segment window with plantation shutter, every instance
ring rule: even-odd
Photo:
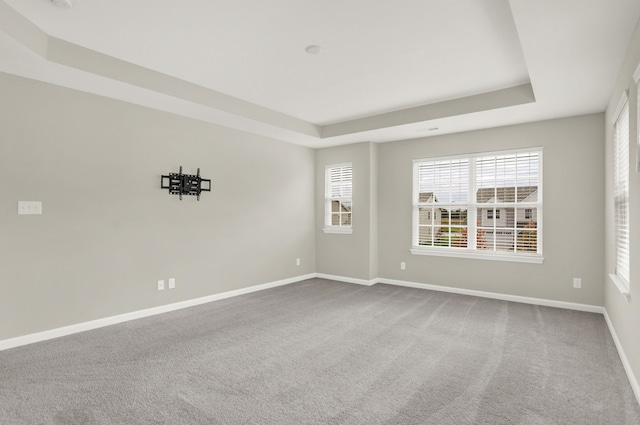
[[[413,244],[421,247],[426,246],[466,247],[468,198],[468,183],[469,163],[468,159],[454,160],[430,161],[417,164],[416,171],[420,189],[415,195],[414,210],[416,217],[416,225],[414,229],[416,242]]]
[[[629,109],[628,100],[625,94],[622,99],[614,124],[614,213],[616,248],[616,261],[615,278],[623,293],[628,292],[630,279],[629,256]]]
[[[352,163],[342,164],[327,166],[325,170],[325,222],[324,231],[327,233],[352,233]]]
[[[542,150],[528,150],[491,153],[419,160],[414,161],[413,208],[413,240],[411,252],[415,254],[450,256],[542,263]]]

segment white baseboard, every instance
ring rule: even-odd
[[[203,297],[132,312],[76,324],[4,340],[0,341],[0,351],[25,345],[82,332],[128,321],[160,314],[228,298],[268,289],[293,283],[316,277],[315,273],[309,274],[248,287]]]
[[[444,292],[481,297],[522,303],[568,309],[572,310],[604,314],[604,307],[599,306],[559,301],[497,293],[443,286],[415,282],[398,280],[383,278],[377,278],[369,280],[317,273],[314,277],[362,285],[371,286],[378,283]]]
[[[381,278],[368,280],[316,273],[299,276],[257,285],[185,301],[104,318],[4,340],[0,341],[0,351],[103,327],[128,321],[164,313],[263,290],[294,283],[313,278],[320,278],[368,286],[379,283],[459,294],[553,307],[603,314],[638,403],[640,404],[640,385],[634,374],[610,319],[604,307],[550,300],[458,288]]]
[[[331,275],[320,273],[316,273],[314,277],[343,282],[357,284],[367,286],[371,286],[379,282],[378,278],[370,280],[366,280],[362,279],[346,277]]]
[[[592,305],[567,302],[529,297],[489,292],[435,285],[381,278],[377,281],[386,284],[423,289],[466,295],[509,301],[528,304],[568,309],[573,310],[604,314],[604,307]]]
[[[351,283],[363,284],[369,286],[380,283],[422,289],[488,298],[537,305],[603,314],[630,383],[638,403],[640,404],[640,385],[634,374],[632,369],[606,310],[604,307],[591,305],[567,302],[511,295],[481,291],[435,285],[381,278],[374,279],[370,281],[365,280],[320,274],[316,274],[316,277]]]
[[[368,286],[378,283],[424,289],[510,301],[590,312],[601,313],[605,312],[603,307],[519,296],[472,290],[382,278],[378,278],[369,280],[317,273],[309,274],[253,286],[185,301],[99,319],[36,333],[13,338],[0,341],[0,351],[3,350],[46,340],[98,328],[137,319],[173,311],[227,298],[233,297],[275,287],[289,284],[312,278],[320,278]]]
[[[603,313],[608,327],[611,334],[616,347],[620,358],[634,393],[637,401],[640,405],[640,384],[636,378],[620,341],[614,328],[606,309]]]

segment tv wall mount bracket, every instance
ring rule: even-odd
[[[201,192],[211,192],[211,179],[204,179],[200,177],[200,169],[198,168],[196,174],[183,174],[181,165],[179,172],[161,176],[161,189],[168,189],[170,194],[179,195],[181,201],[183,195],[196,196],[199,202]]]

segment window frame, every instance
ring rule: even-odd
[[[351,234],[353,231],[352,224],[353,226],[353,165],[350,161],[349,163],[345,163],[326,165],[325,168],[325,196],[324,207],[325,211],[324,216],[324,223],[323,232],[325,233],[344,234]],[[350,168],[351,179],[349,180],[351,197],[346,197],[342,196],[338,197],[332,197],[332,188],[336,183],[332,182],[331,177],[333,170],[338,169],[343,169],[346,168]],[[349,202],[351,206],[349,224],[340,224],[336,225],[332,224],[332,202],[337,201],[342,205],[342,203]],[[340,181],[341,185],[345,183],[345,181]]]
[[[544,261],[543,252],[543,147],[532,147],[520,149],[506,150],[414,159],[413,164],[412,201],[412,239],[410,252],[415,255],[421,255],[494,260],[540,264]],[[421,205],[418,201],[420,189],[419,184],[419,166],[424,163],[451,160],[468,160],[469,167],[467,179],[468,198],[466,203],[454,203],[446,202],[442,204],[442,208],[454,208],[467,209],[467,229],[468,239],[465,246],[438,247],[418,245],[419,237],[419,210]],[[476,195],[478,188],[476,172],[478,158],[497,157],[505,155],[516,155],[526,153],[538,153],[538,201],[522,203],[516,200],[512,203],[498,202],[490,204],[477,202]],[[536,227],[537,235],[536,253],[499,251],[479,249],[476,248],[478,227],[478,209],[486,208],[490,205],[495,210],[506,208],[513,208],[516,215],[516,209],[534,208],[537,219]],[[513,231],[518,233],[517,219]]]
[[[630,195],[629,191],[630,177],[630,145],[631,141],[630,132],[630,109],[628,91],[625,90],[622,95],[612,118],[613,140],[613,224],[614,231],[615,263],[614,273],[608,275],[618,289],[627,299],[630,295],[631,266],[630,261]],[[620,232],[618,219],[619,207],[621,201],[626,215],[626,225],[625,238],[620,238]],[[626,145],[620,149],[618,127],[626,110],[626,128],[624,132],[626,136]],[[620,257],[621,243],[626,251],[625,259]],[[624,188],[619,188],[620,179],[625,180]],[[622,273],[620,273],[621,262],[625,263],[622,268]],[[618,174],[626,171],[625,175]],[[620,239],[626,239],[626,243]],[[622,168],[619,162],[622,161]]]

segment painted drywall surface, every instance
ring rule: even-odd
[[[379,246],[378,233],[378,164],[379,159],[378,156],[379,144],[370,143],[370,178],[369,182],[370,200],[369,206],[370,208],[370,232],[369,255],[370,260],[369,279],[374,279],[378,277],[378,250]]]
[[[0,340],[12,337],[315,272],[314,209],[314,150],[235,131],[153,110],[0,73],[0,179],[3,183],[0,199]],[[182,164],[184,172],[195,173],[199,166],[203,177],[212,179],[212,191],[203,194],[199,202],[189,196],[181,201],[160,188],[160,175],[178,171]],[[17,216],[17,202],[21,200],[43,201],[43,215]],[[156,291],[156,281],[176,277],[177,289]]]
[[[606,240],[605,268],[603,277],[605,288],[605,307],[628,360],[634,373],[636,380],[640,380],[640,339],[638,335],[640,319],[640,173],[635,171],[635,161],[638,154],[638,88],[633,79],[633,73],[640,64],[640,25],[639,23],[632,39],[622,68],[615,85],[606,113],[605,123],[606,127],[606,194],[605,198],[606,212],[605,226]],[[616,258],[614,217],[613,208],[614,203],[613,190],[614,161],[613,122],[619,100],[624,90],[629,90],[630,136],[630,271],[631,280],[630,284],[631,298],[627,301],[609,278],[607,274],[615,272]]]
[[[453,116],[460,116],[474,112],[490,110],[504,107],[534,102],[535,98],[531,84],[522,85],[471,96],[385,113],[323,126],[322,131],[322,137],[331,137],[377,129]]]
[[[316,150],[316,269],[320,273],[365,280],[369,280],[376,277],[370,274],[376,270],[371,258],[372,246],[372,227],[376,226],[372,219],[372,195],[376,190],[372,185],[372,153],[377,148],[372,143],[364,142],[356,144],[320,149]],[[353,197],[352,234],[323,233],[324,219],[325,167],[343,163],[352,163],[353,169]]]
[[[604,181],[603,151],[604,147],[603,114],[591,115],[436,137],[383,144],[379,146],[379,275],[384,278],[546,299],[602,306],[604,301],[602,280],[604,247],[603,217]],[[543,147],[544,208],[543,212],[544,260],[543,264],[536,264],[411,255],[412,186],[412,160],[447,155],[506,150],[529,147]],[[573,277],[582,277],[582,289],[573,289]],[[406,270],[400,270],[400,262],[406,262]]]

